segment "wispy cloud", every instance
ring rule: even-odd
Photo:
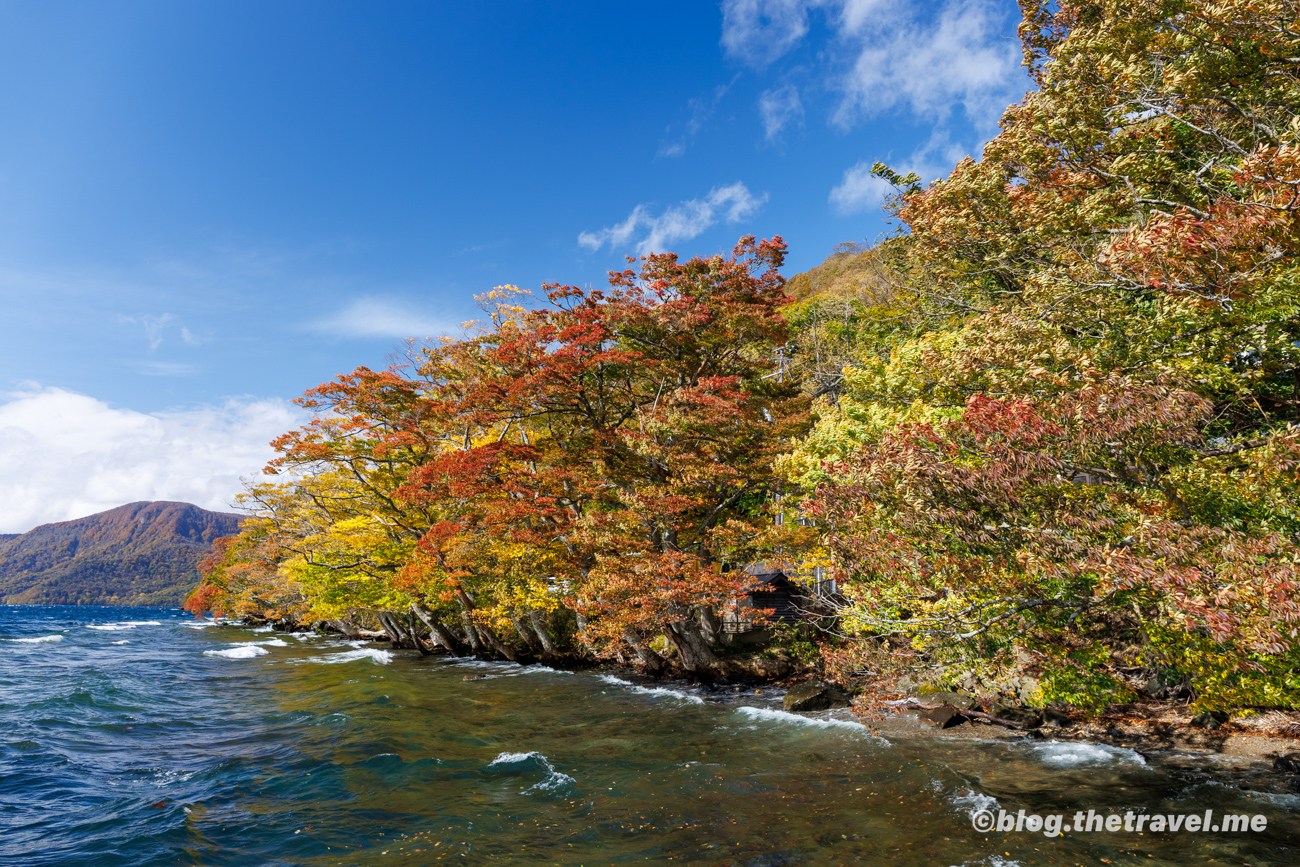
[[[446,318],[429,313],[413,305],[392,299],[368,296],[354,300],[336,314],[309,324],[308,330],[341,338],[422,338],[450,334],[460,327]]]
[[[710,95],[691,99],[688,104],[692,115],[680,129],[674,125],[667,128],[666,133],[669,137],[659,148],[657,157],[679,157],[684,155],[689,146],[693,144],[697,135],[716,111],[717,107],[730,89],[733,82],[716,86]]]
[[[759,100],[759,106],[766,137],[769,141],[775,140],[786,126],[793,122],[803,124],[804,110],[798,88],[790,83],[781,87],[768,90],[762,93]]]
[[[164,313],[160,315],[145,314],[134,316],[117,315],[113,320],[119,324],[138,326],[142,329],[150,351],[157,350],[163,343],[168,330],[176,328],[179,337],[188,345],[197,345],[201,342],[181,321],[178,317],[170,313]]]
[[[178,376],[186,376],[196,373],[199,369],[195,365],[183,363],[154,361],[135,361],[127,365],[143,375],[171,377]]]
[[[726,0],[723,5],[723,30],[721,42],[728,54],[755,68],[761,69],[769,65],[796,46],[809,30],[807,9],[820,4],[796,0]]]
[[[668,208],[658,215],[653,215],[646,204],[637,205],[623,222],[592,232],[582,232],[578,238],[579,244],[587,249],[596,250],[607,245],[614,249],[624,248],[636,238],[635,245],[638,254],[645,255],[651,252],[665,252],[669,245],[697,237],[722,220],[731,223],[741,222],[755,214],[767,200],[767,194],[755,197],[741,181],[727,186],[715,187],[704,198],[687,200]]]
[[[217,510],[229,510],[234,495],[242,489],[241,477],[254,476],[273,454],[268,441],[304,421],[304,413],[280,399],[239,399],[212,406],[149,414],[116,408],[94,398],[61,389],[33,387],[0,398],[0,532],[24,532],[41,523],[68,520],[139,500],[178,500]]]

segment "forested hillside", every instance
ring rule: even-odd
[[[535,299],[506,286],[481,298],[487,316],[477,334],[418,351],[410,366],[351,372],[306,395],[316,421],[281,438],[271,472],[292,472],[294,482],[257,485],[246,496],[257,517],[211,561],[191,608],[379,622],[400,640],[422,632],[449,651],[503,655],[572,653],[637,659],[648,670],[726,671],[717,618],[744,595],[748,562],[779,559],[797,574],[825,567],[843,592],[821,652],[831,675],[912,680],[1087,708],[1173,690],[1208,708],[1300,705],[1300,118],[1300,27],[1291,2],[1025,2],[1021,37],[1036,89],[1010,108],[985,151],[930,185],[878,163],[899,231],[876,247],[845,246],[815,271],[783,281],[784,242],[743,239],[731,257],[648,256],[600,292],[555,285]]]
[[[209,551],[215,539],[238,532],[240,516],[207,511],[191,504],[168,502],[139,502],[76,520],[40,526],[27,533],[0,539],[0,602],[14,604],[178,605],[198,581],[197,564]]]

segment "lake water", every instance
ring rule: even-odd
[[[527,864],[890,865],[1271,864],[1300,864],[1300,796],[1242,792],[1216,783],[1169,777],[1129,750],[1078,744],[877,737],[846,718],[782,714],[777,695],[644,687],[611,675],[442,659],[323,638],[200,626],[177,610],[0,606],[0,864],[31,865],[302,865]],[[1048,838],[1040,831],[976,833],[970,815],[982,809],[1068,814],[1081,810],[1265,815],[1268,827],[1261,833],[1081,833]]]

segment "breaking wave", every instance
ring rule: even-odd
[[[612,675],[599,675],[598,679],[606,683],[618,686],[629,691],[641,694],[668,697],[697,704],[704,704],[704,700],[700,697],[683,691],[659,687],[648,687],[634,684]]]
[[[375,664],[388,664],[393,658],[393,654],[389,651],[370,648],[359,648],[355,650],[321,656],[309,657],[304,661],[327,664],[345,663],[368,659]]]
[[[124,621],[104,624],[87,624],[87,628],[100,631],[116,631],[132,629],[142,626],[158,626],[162,624],[158,621]]]
[[[1146,764],[1145,759],[1132,749],[1122,748],[1099,744],[1050,741],[1033,747],[1030,752],[1042,762],[1053,767],[1070,768],[1110,764],[1116,762],[1141,765]]]
[[[248,659],[267,654],[270,652],[262,647],[250,643],[236,645],[225,649],[204,651],[204,655],[233,659]]]
[[[556,770],[542,753],[535,751],[523,753],[512,753],[502,752],[485,767],[501,772],[513,775],[519,775],[531,773],[543,773],[542,779],[521,791],[525,794],[536,792],[554,792],[576,784],[574,778]]]

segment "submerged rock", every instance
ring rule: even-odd
[[[814,680],[793,686],[785,696],[783,702],[783,709],[788,712],[817,711],[850,706],[851,702],[846,694],[836,685]]]

